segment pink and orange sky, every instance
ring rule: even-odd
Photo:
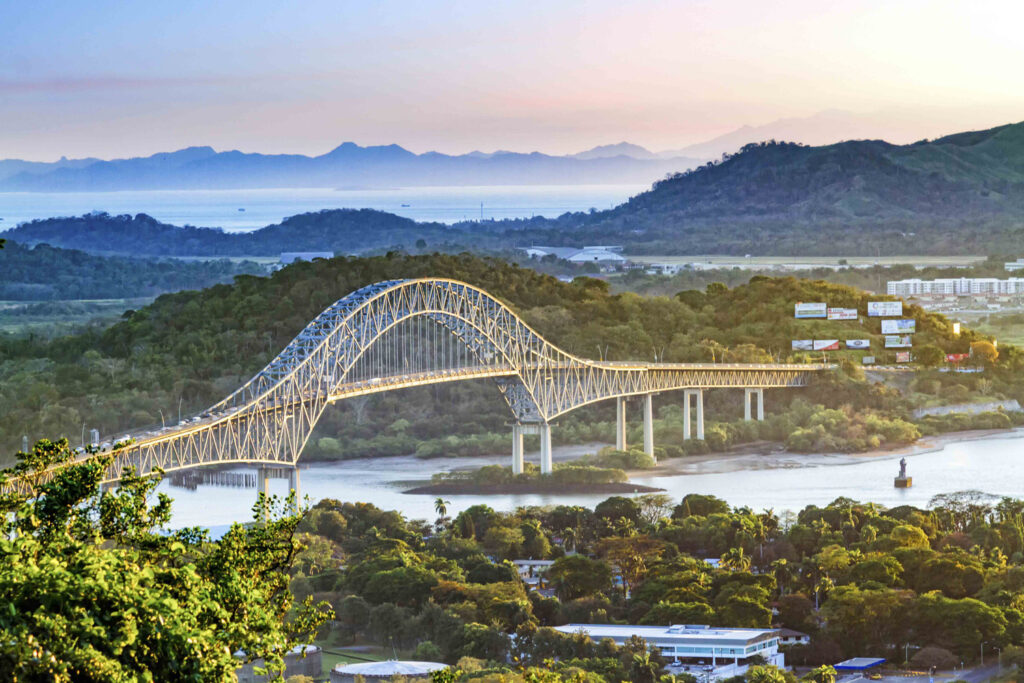
[[[853,117],[817,117],[806,123],[808,143],[831,137],[883,137],[899,142],[1024,119],[1024,4],[1008,2],[818,1],[536,2],[309,0],[294,3],[260,0],[174,3],[42,0],[0,3],[0,158],[54,159],[62,155],[111,157],[147,154],[198,144],[243,151],[324,153],[346,139],[363,144],[397,143],[415,151],[534,150],[563,154],[625,139],[658,151],[700,142],[740,127],[841,109]]]

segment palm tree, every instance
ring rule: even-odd
[[[721,556],[720,561],[722,567],[729,569],[743,571],[749,570],[751,563],[751,558],[747,555],[742,547],[735,547],[729,549],[726,553]]]
[[[582,536],[581,530],[577,527],[569,527],[564,530],[562,534],[563,544],[567,549],[571,547],[573,551],[576,551]]]
[[[447,513],[447,507],[450,503],[450,501],[446,501],[441,497],[437,497],[434,503],[434,507],[436,512],[439,517],[445,517]]]
[[[638,683],[655,683],[658,679],[659,666],[656,661],[652,659],[650,651],[646,651],[633,655],[630,671],[630,679]]]
[[[801,680],[811,683],[836,683],[837,671],[830,665],[822,665],[808,672]]]

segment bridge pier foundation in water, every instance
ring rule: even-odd
[[[540,468],[542,474],[550,474],[553,469],[551,438],[551,424],[546,422],[538,423],[513,423],[513,435],[512,466],[513,474],[522,474],[524,466],[524,454],[523,437],[527,434],[537,434],[540,438]]]

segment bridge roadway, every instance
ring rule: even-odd
[[[513,470],[523,471],[523,434],[536,433],[541,436],[541,471],[551,472],[551,421],[583,405],[610,399],[617,399],[617,448],[626,449],[626,399],[643,396],[644,450],[653,456],[653,395],[662,391],[685,390],[685,439],[691,436],[691,402],[696,401],[696,439],[704,438],[703,390],[717,388],[744,388],[745,418],[754,419],[750,399],[757,398],[756,419],[763,419],[763,389],[805,386],[813,374],[833,368],[822,364],[684,364],[586,360],[567,353],[545,341],[504,304],[476,287],[448,279],[395,280],[363,288],[336,302],[315,319],[268,366],[237,391],[202,414],[165,429],[127,435],[133,442],[116,446],[104,482],[117,481],[128,466],[145,475],[159,468],[165,472],[203,466],[238,463],[293,468],[325,406],[344,399],[413,387],[476,379],[493,378],[513,414]],[[292,488],[298,489],[297,472],[292,475]],[[259,476],[260,489],[265,489],[266,478]],[[16,480],[3,487],[18,487]]]

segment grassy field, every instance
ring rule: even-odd
[[[748,257],[721,255],[668,256],[664,255],[630,255],[628,259],[640,263],[656,263],[679,264],[695,263],[710,264],[722,267],[745,266],[763,266],[767,268],[774,266],[804,266],[808,267],[846,265],[857,266],[909,264],[917,266],[966,266],[985,261],[986,257],[982,255],[972,256],[881,256],[874,257],[856,256],[756,256]]]
[[[108,324],[118,319],[126,310],[137,309],[151,302],[153,298],[133,298],[128,299],[78,300],[45,301],[41,302],[7,301],[0,301],[0,334],[22,334],[33,333],[48,336],[66,333],[76,328],[92,323]]]

